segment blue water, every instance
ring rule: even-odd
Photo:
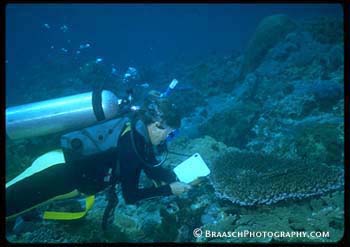
[[[47,59],[55,59],[59,56],[64,59],[71,60],[76,59],[78,64],[99,57],[103,58],[106,63],[115,64],[121,68],[177,59],[190,59],[212,53],[223,54],[229,54],[234,51],[242,51],[260,20],[267,15],[284,13],[295,19],[324,15],[342,16],[342,6],[335,4],[292,4],[262,4],[258,5],[250,4],[86,4],[8,4],[6,10],[6,43],[7,77],[12,85],[20,75],[22,70],[31,65]],[[91,47],[82,51],[78,57],[75,53],[81,44],[89,43]],[[65,24],[68,29],[65,33],[62,28]],[[45,23],[51,28],[44,28]],[[66,54],[61,49],[67,50]]]

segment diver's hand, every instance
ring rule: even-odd
[[[182,193],[187,191],[192,188],[191,186],[185,183],[181,182],[174,182],[170,184],[171,190],[174,195],[178,195],[182,194]]]

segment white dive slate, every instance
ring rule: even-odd
[[[210,172],[209,168],[198,153],[196,153],[181,163],[173,169],[173,170],[177,176],[180,181],[186,183],[190,183],[200,177],[208,176],[206,175],[210,174]]]

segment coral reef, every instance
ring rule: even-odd
[[[200,62],[193,65],[189,65],[183,74],[182,80],[187,82],[194,86],[195,88],[200,90],[201,94],[205,96],[212,96],[218,94],[222,92],[231,92],[234,87],[236,82],[238,78],[241,65],[241,57],[237,54],[233,54],[233,55],[225,57],[210,56],[206,59]]]
[[[205,104],[204,98],[201,96],[200,91],[190,89],[192,90],[180,91],[176,91],[169,97],[172,102],[177,106],[182,117],[187,117],[191,116],[196,107],[200,106]],[[185,104],[183,103],[186,102]]]
[[[228,110],[224,112],[218,113],[212,117],[206,122],[199,126],[199,130],[202,134],[212,136],[217,140],[223,142],[227,145],[238,147],[243,147],[246,143],[251,129],[255,122],[258,115],[258,105],[253,102],[247,102],[244,104],[237,104],[233,106]]]
[[[211,169],[212,173],[211,178],[216,191],[220,196],[240,205],[249,206],[260,204],[270,204],[289,199],[300,199],[312,196],[323,194],[330,191],[343,188],[344,180],[342,168],[337,166],[329,166],[319,163],[306,163],[301,161],[295,160],[280,159],[272,155],[264,155],[256,153],[246,152],[229,152],[215,160]]]
[[[140,202],[136,205],[126,205],[122,197],[118,194],[120,202],[116,210],[114,223],[106,233],[101,230],[101,221],[103,210],[106,205],[103,194],[97,194],[95,205],[89,212],[86,218],[78,221],[68,222],[42,221],[28,224],[27,230],[17,235],[10,235],[6,237],[10,242],[23,243],[58,243],[115,242],[122,243],[175,241],[188,242],[234,242],[238,243],[251,242],[270,242],[274,241],[289,242],[332,242],[337,241],[341,238],[343,229],[343,202],[344,194],[340,192],[328,193],[319,197],[314,197],[310,200],[300,200],[296,201],[286,200],[277,204],[270,205],[262,204],[255,207],[243,207],[228,200],[222,200],[212,187],[210,180],[204,180],[201,184],[195,187],[189,192],[179,197],[157,198]],[[267,238],[207,238],[203,236],[196,239],[193,235],[194,228],[199,228],[203,230],[238,231],[294,231],[298,230],[313,231],[323,230],[330,231],[330,238],[322,239],[307,239],[285,238],[281,239]],[[191,140],[184,138],[180,138],[171,143],[170,147],[173,151],[190,153],[199,152],[210,167],[216,165],[215,161],[227,153],[240,151],[207,136],[202,138]],[[185,158],[177,156],[171,154],[165,166],[173,167]],[[260,184],[255,184],[261,188],[265,188]],[[243,163],[236,163],[233,168]],[[213,170],[210,176],[215,175]],[[226,170],[225,176],[230,171]]]
[[[296,28],[296,24],[286,15],[273,15],[264,18],[259,24],[256,30],[247,47],[242,65],[241,78],[248,73],[253,71],[261,62],[269,49],[271,48],[284,38],[286,34],[292,31]]]
[[[298,95],[302,95],[312,97],[314,97],[315,102],[317,107],[321,110],[326,112],[330,110],[343,96],[344,89],[342,84],[335,80],[315,80],[313,81],[308,81],[294,82],[294,93]]]
[[[307,162],[317,162],[321,163],[342,165],[343,161],[343,150],[344,142],[342,134],[343,134],[343,126],[338,124],[325,123],[323,124],[319,124],[309,125],[299,128],[299,130],[295,137],[295,141],[296,153]]]
[[[315,40],[316,40],[321,43],[333,44],[336,43],[342,43],[343,41],[344,34],[343,29],[343,20],[340,18],[333,17],[329,16],[321,16],[323,17],[314,18],[311,20],[306,21],[303,25],[304,29],[310,32]]]

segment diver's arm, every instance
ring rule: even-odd
[[[122,191],[124,199],[127,204],[133,204],[140,200],[159,196],[165,196],[172,195],[172,193],[171,189],[169,185],[165,185],[158,187],[153,186],[148,188],[141,188],[143,189],[138,188],[139,177],[140,175],[140,170],[129,170],[129,172],[125,173],[126,172],[122,172],[121,181]]]
[[[140,174],[143,164],[137,156],[130,140],[130,131],[129,133],[121,137],[119,145],[121,151],[119,156],[120,166],[120,179],[122,190],[123,196],[127,204],[131,204],[143,199],[160,196],[165,196],[172,195],[172,191],[170,185],[165,185],[157,187],[143,188],[141,189],[138,187]],[[139,134],[134,137],[138,137],[136,142],[141,148],[144,144],[144,141]]]
[[[167,169],[160,166],[159,167],[145,168],[144,169],[145,172],[148,177],[156,182],[161,182],[161,184],[169,184],[176,181],[176,176],[174,172],[168,169]]]

